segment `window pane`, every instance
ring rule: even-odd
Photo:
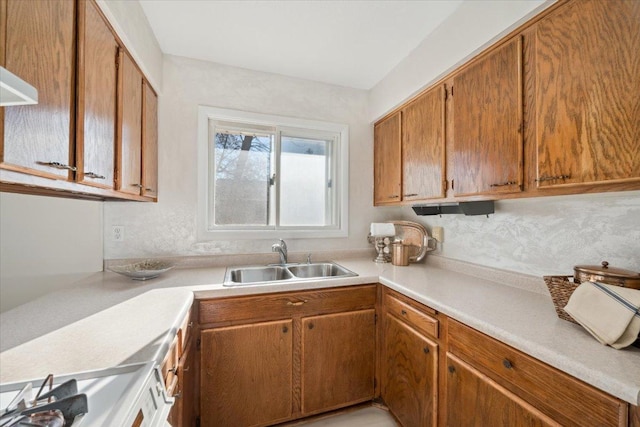
[[[260,226],[269,225],[272,221],[269,209],[270,192],[271,158],[274,139],[273,135],[257,135],[240,132],[217,130],[215,134],[214,208],[214,225],[237,225]]]
[[[327,140],[281,136],[280,179],[280,226],[320,226],[331,225],[331,204],[332,198],[330,193],[329,180],[331,176],[330,163],[330,150],[332,142]]]

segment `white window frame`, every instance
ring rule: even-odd
[[[198,156],[197,160],[198,184],[197,239],[203,241],[231,239],[314,238],[332,238],[348,236],[349,143],[349,132],[348,125],[328,122],[287,117],[225,109],[200,105],[198,109]],[[336,222],[334,226],[311,227],[286,227],[280,226],[275,229],[258,229],[248,226],[243,228],[233,227],[210,227],[209,204],[213,202],[212,197],[213,192],[209,169],[211,153],[209,147],[209,120],[216,120],[254,125],[274,126],[277,132],[287,135],[291,130],[298,136],[303,136],[306,129],[312,136],[312,131],[330,133],[338,135],[333,144],[335,152],[330,161],[337,162],[332,179],[333,189],[336,193],[334,211],[327,214],[336,215]],[[279,185],[275,189],[279,194]]]

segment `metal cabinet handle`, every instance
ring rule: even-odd
[[[181,370],[184,372],[188,372],[190,369],[190,367],[188,366],[185,367]]]
[[[144,188],[144,186],[140,184],[136,183],[137,184],[131,184],[132,187],[142,188],[140,189]]]
[[[310,331],[312,329],[314,329],[314,327],[315,327],[313,323],[310,323],[308,327],[309,327]]]
[[[173,398],[178,399],[182,398],[182,390],[173,395]]]
[[[507,182],[495,184],[491,184],[490,187],[497,187],[508,186],[517,184],[517,182],[515,181],[509,181]]]
[[[172,375],[177,375],[178,371],[178,367],[176,366],[174,366],[167,371],[174,374]]]
[[[451,365],[449,366],[448,367],[448,371],[453,374],[454,372],[455,374],[455,367]]]
[[[287,305],[290,306],[300,306],[306,303],[308,301],[306,300],[302,300],[300,301],[294,301],[296,302],[291,301],[287,301]]]
[[[423,350],[423,351],[425,354],[429,354],[430,351],[428,347],[424,347]]]
[[[77,171],[77,168],[73,166],[68,165],[57,162],[37,162],[37,164],[54,167],[55,168],[59,169],[63,169],[73,171]]]
[[[191,322],[193,321],[189,322],[187,326],[188,328],[192,328],[193,326],[193,322]]]
[[[154,189],[149,187],[144,187],[144,190],[147,191],[154,191]]]
[[[513,367],[513,366],[512,362],[505,358],[502,363],[503,363],[503,366],[508,369],[512,369]]]
[[[571,175],[557,175],[559,176],[555,176],[543,177],[535,179],[535,182],[540,182],[556,180],[561,179],[567,179],[571,178]]]
[[[386,197],[389,199],[399,198],[398,197],[400,196],[398,195],[392,195],[390,196]]]
[[[86,177],[97,179],[106,179],[106,177],[102,175],[97,174],[93,172],[85,172],[84,175]]]
[[[287,333],[288,332],[288,328],[287,326],[283,326],[282,331],[283,333]]]
[[[401,314],[404,316],[408,315],[407,314],[407,312],[405,310],[401,310]]]
[[[418,194],[416,193],[412,193],[410,194],[404,194],[404,197],[411,197],[418,196]]]

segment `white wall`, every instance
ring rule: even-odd
[[[85,201],[5,193],[0,193],[0,313],[34,298],[62,287],[70,286],[76,281],[92,273],[102,270],[103,254],[102,225],[102,203],[94,201]]]
[[[551,197],[495,201],[496,213],[489,216],[473,216],[453,215],[417,217],[410,208],[404,208],[404,218],[423,223],[429,230],[434,226],[442,226],[444,230],[444,241],[439,254],[447,257],[488,266],[540,276],[552,274],[572,275],[574,265],[598,265],[605,260],[613,266],[640,272],[640,191]]]
[[[517,1],[485,0],[483,1],[465,1],[408,56],[402,61],[383,79],[370,90],[369,95],[370,120],[374,121],[452,70],[472,56],[516,27],[530,17],[552,4],[556,0],[523,0]]]
[[[269,252],[274,239],[198,242],[196,238],[197,190],[197,106],[203,105],[300,118],[345,123],[350,126],[350,217],[348,238],[326,239],[291,239],[288,243],[290,251],[367,248],[366,236],[370,222],[386,215],[389,210],[377,210],[372,207],[373,179],[372,127],[368,119],[367,91],[347,88],[173,56],[165,56],[164,69],[164,90],[159,99],[159,202],[155,204],[105,202],[105,257],[109,259],[150,256],[189,255],[224,253],[252,253]],[[112,225],[125,226],[125,242],[115,242],[109,238]],[[399,207],[390,210],[399,213]]]

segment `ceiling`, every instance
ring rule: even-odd
[[[385,76],[461,4],[462,0],[261,0],[139,0],[163,52],[169,54],[210,61],[222,64],[362,89],[370,89]]]

